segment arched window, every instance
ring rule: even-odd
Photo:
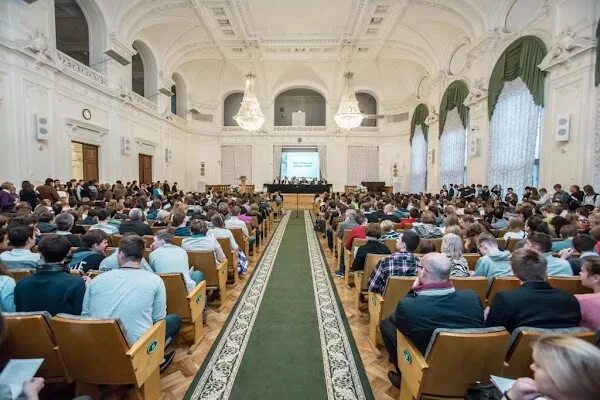
[[[187,112],[187,92],[185,83],[183,79],[179,73],[174,73],[172,77],[175,84],[172,86],[171,91],[175,94],[171,98],[171,112],[177,115],[182,118],[186,118]]]
[[[276,97],[274,105],[274,126],[291,126],[295,125],[302,126],[325,126],[326,116],[326,109],[325,98],[319,93],[310,89],[299,88],[297,89],[291,89],[283,92]]]
[[[75,0],[54,0],[55,13],[56,49],[87,66],[90,66],[90,47],[88,23],[82,10]]]
[[[224,117],[223,120],[223,126],[238,126],[237,122],[233,118],[238,112],[240,108],[243,97],[243,92],[236,92],[227,96],[224,101],[223,108]]]
[[[428,126],[424,123],[429,113],[427,106],[424,104],[419,104],[414,111],[411,123],[411,132],[410,136],[411,152],[410,187],[411,193],[426,192],[427,176],[427,155],[428,147],[427,142]]]
[[[131,69],[132,67],[132,90],[136,93],[155,101],[157,93],[157,70],[156,61],[150,48],[143,42],[138,40],[134,42],[132,46],[137,52],[132,58]]]
[[[468,109],[463,103],[468,93],[467,86],[461,81],[455,81],[449,85],[444,94],[440,106],[439,125],[440,143],[439,147],[440,169],[440,186],[451,184],[466,184],[466,151],[467,137]]]
[[[357,92],[356,97],[358,102],[359,110],[364,114],[368,115],[372,115],[377,114],[377,102],[374,96],[367,93]],[[377,119],[363,119],[361,126],[369,127],[373,127],[377,126]]]
[[[139,52],[132,56],[131,68],[132,70],[132,91],[140,95],[141,96],[145,96],[145,89],[144,64]],[[137,50],[135,42],[133,46],[135,50]]]
[[[544,93],[545,73],[537,67],[546,55],[546,48],[539,38],[527,36],[515,41],[503,52],[492,72],[490,80],[488,98],[488,113],[491,120],[488,177],[488,184],[492,185],[499,184],[504,192],[510,186],[520,195],[525,186],[538,186],[539,166],[539,146],[542,123]]]
[[[599,20],[596,32],[597,44],[596,53],[595,76],[596,93],[597,95],[596,127],[595,160],[594,188],[597,190],[600,188],[600,22]]]

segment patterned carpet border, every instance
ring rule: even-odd
[[[289,212],[282,219],[255,270],[230,316],[218,340],[218,344],[212,348],[200,371],[204,371],[200,377],[196,376],[184,398],[194,400],[223,400],[228,399],[230,394],[258,313],[269,279],[289,218]],[[195,388],[190,396],[191,387]]]
[[[304,211],[305,223],[311,267],[321,342],[325,375],[329,400],[366,400],[366,396],[355,358],[355,353],[358,358],[359,366],[364,370],[357,351],[353,351],[353,344],[348,336],[349,326],[344,323],[345,317],[340,309],[341,305],[334,290],[318,239],[312,225],[312,220],[309,211]],[[369,387],[369,398],[373,398]]]

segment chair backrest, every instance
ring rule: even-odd
[[[109,242],[112,247],[118,247],[123,235],[119,234],[116,234],[109,237]]]
[[[451,277],[451,281],[453,284],[456,290],[464,290],[469,289],[475,291],[479,297],[483,306],[485,303],[485,298],[487,293],[488,287],[488,279],[485,277]]]
[[[468,387],[475,382],[488,380],[490,375],[499,375],[502,370],[505,353],[509,339],[509,334],[506,330],[497,328],[481,328],[477,329],[437,329],[434,333],[430,347],[425,355],[429,367],[421,384],[421,393],[432,395],[459,397],[463,397]]]
[[[546,281],[552,286],[556,288],[572,294],[579,294],[592,293],[593,291],[589,288],[582,285],[580,276],[567,277],[549,276]]]
[[[127,384],[135,382],[135,375],[126,352],[130,349],[122,330],[116,320],[95,320],[63,314],[59,314],[52,319],[52,325],[60,351],[70,377],[77,381],[98,384],[110,383],[115,384]]]
[[[522,284],[518,278],[509,276],[498,277],[494,278],[488,292],[486,297],[489,305],[492,301],[494,297],[497,293],[501,291],[513,289],[518,287]]]
[[[431,242],[435,247],[435,251],[437,252],[441,252],[441,248],[442,238],[421,238],[420,241],[419,245],[415,252],[420,253],[421,251],[421,247],[424,242],[427,241]]]
[[[391,253],[395,253],[397,250],[396,246],[397,240],[398,239],[386,239],[385,241],[385,245],[387,246]]]
[[[413,224],[411,223],[401,223],[401,229],[408,230],[413,228]]]
[[[167,229],[169,228],[165,226],[151,226],[151,231],[152,229],[153,234],[155,234],[162,230]]]
[[[352,229],[345,229],[342,236],[342,245],[345,244],[349,237],[351,230]]]
[[[502,238],[498,238],[496,239],[499,250],[505,250],[507,245],[506,240]]]
[[[152,235],[144,235],[143,237],[145,244],[145,248],[150,248],[154,240],[154,236]]]
[[[368,281],[378,262],[389,255],[381,254],[367,254],[364,267],[360,289],[362,291],[367,291],[368,287]]]
[[[241,228],[227,228],[231,231],[238,246],[238,248],[243,250],[245,247],[244,236],[243,232]]]
[[[510,342],[506,356],[506,364],[503,372],[503,376],[514,378],[525,377],[534,377],[530,367],[532,363],[532,344],[539,338],[546,335],[569,335],[589,342],[595,344],[595,333],[584,328],[579,327],[556,329],[544,329],[528,327],[519,327],[512,333]]]
[[[188,251],[189,266],[204,273],[204,278],[206,281],[207,288],[211,288],[218,287],[219,283],[215,255],[213,251]]]
[[[181,246],[182,244],[182,241],[187,237],[177,236],[173,236],[173,243],[171,244],[182,247]]]
[[[149,262],[149,258],[151,251],[151,249],[147,248],[146,249],[145,247],[144,252],[143,258],[148,262]]]
[[[218,243],[220,244],[223,251],[227,259],[228,264],[229,268],[234,266],[234,262],[233,255],[231,248],[231,244],[229,238],[217,238]]]
[[[406,296],[406,295],[410,290],[417,276],[394,276],[388,278],[387,285],[384,294],[384,301],[381,312],[381,319],[387,318],[389,316],[394,312],[399,301]]]
[[[103,271],[95,270],[88,270],[87,273],[88,276],[92,279],[104,272]]]
[[[367,243],[367,239],[359,238],[354,238],[352,244],[353,251],[355,247],[359,247],[364,245]]]
[[[512,238],[509,238],[507,242],[506,240],[506,247],[505,249],[512,253],[516,248],[517,244],[523,239]]]
[[[44,359],[42,364],[36,375],[48,379],[61,380],[66,378],[67,374],[55,337],[54,333],[50,325],[51,315],[46,312],[31,312],[27,313],[3,313],[7,333],[5,339],[0,347],[0,363],[4,363],[13,358],[17,359],[40,358]]]
[[[165,285],[167,297],[167,314],[177,314],[180,318],[185,319],[190,318],[190,309],[187,297],[188,293],[182,273],[165,273],[163,274],[159,274]]]
[[[467,262],[469,270],[474,271],[477,262],[481,256],[479,253],[464,253],[463,255]]]
[[[90,229],[92,225],[86,224],[82,224],[81,226],[83,227],[86,232],[88,232]]]
[[[28,268],[18,268],[14,269],[9,269],[8,271],[9,273],[17,283],[20,280],[33,274],[33,270],[32,270]]]

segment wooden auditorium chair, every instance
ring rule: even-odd
[[[175,245],[181,247],[182,243],[182,241],[187,237],[177,236],[173,236],[173,245]]]
[[[110,247],[118,247],[123,235],[119,234],[114,234],[116,235],[109,236],[109,243]]]
[[[547,329],[528,327],[518,327],[512,334],[505,360],[502,376],[516,379],[520,377],[528,377],[533,378],[533,373],[530,367],[533,361],[532,356],[532,346],[535,341],[541,337],[547,335],[569,335],[589,342],[595,344],[596,337],[594,332],[581,327],[554,329]]]
[[[406,336],[397,330],[398,365],[401,372],[401,379],[400,400],[419,400],[423,398],[463,398],[469,386],[478,381],[487,381],[491,374],[497,375],[501,373],[505,354],[510,334],[502,327],[493,327],[489,328],[459,329],[449,329],[439,328],[434,331],[425,354],[421,353]]]
[[[343,233],[342,237],[340,240],[335,234],[335,246],[334,250],[336,258],[342,257],[344,254],[344,245],[350,235],[351,229],[345,229]]]
[[[358,248],[362,246],[367,243],[367,239],[358,238],[354,238],[352,244],[351,250],[343,249],[345,250],[344,254],[345,258],[345,272],[344,279],[346,287],[350,288],[350,285],[354,283],[350,276],[350,271],[354,260],[354,256],[356,253]]]
[[[47,312],[27,312],[3,313],[6,329],[6,337],[0,347],[0,363],[5,364],[11,359],[25,359],[40,358],[44,360],[36,375],[44,378],[48,383],[65,382],[70,382],[51,324],[51,315]]]
[[[497,293],[501,291],[508,290],[520,287],[521,282],[518,278],[511,276],[501,276],[493,279],[488,291],[486,298],[487,306],[491,305],[493,299]]]
[[[397,248],[397,239],[386,239],[385,242],[385,244],[388,248],[392,254],[398,251]]]
[[[201,281],[192,291],[188,293],[184,279],[181,273],[165,273],[163,274],[158,274],[162,279],[165,285],[167,297],[167,314],[176,314],[182,319],[182,325],[177,338],[181,338],[191,345],[187,354],[192,354],[199,345],[205,334],[203,324],[203,313],[206,303],[206,281]]]
[[[24,278],[25,278],[33,274],[33,270],[29,268],[16,268],[12,269],[8,269],[8,272],[11,277],[17,282]]]
[[[52,320],[52,325],[60,351],[70,378],[75,381],[76,395],[90,395],[93,399],[101,396],[100,385],[126,385],[133,384],[136,396],[145,400],[158,400],[160,396],[160,374],[159,367],[164,357],[165,324],[163,320],[156,323],[141,337],[133,344],[128,344],[125,334],[118,321],[113,319],[101,320],[58,313]]]
[[[237,263],[238,252],[236,250],[232,250],[230,240],[227,238],[217,238],[217,240],[221,246],[224,253],[227,258],[228,269],[227,280],[227,284],[237,285],[239,278]]]
[[[154,240],[154,236],[152,235],[145,235],[141,237],[144,239],[145,244],[145,248],[149,249],[151,246]]]
[[[369,291],[368,293],[369,321],[369,343],[375,351],[377,349],[377,345],[382,343],[379,327],[381,321],[390,316],[395,310],[398,303],[410,290],[415,281],[416,276],[393,276],[388,279],[387,285],[383,295]]]
[[[360,307],[363,303],[363,296],[368,296],[368,281],[371,275],[379,261],[384,258],[390,256],[386,254],[368,254],[365,261],[364,270],[354,272],[354,284],[356,289],[355,296],[355,306],[358,311],[360,311]]]
[[[481,256],[479,253],[464,253],[463,256],[466,260],[468,265],[469,270],[474,271],[476,266],[477,262]]]
[[[227,298],[226,294],[227,268],[227,260],[220,263],[215,259],[214,251],[188,251],[189,266],[197,270],[203,272],[206,285],[206,290],[219,290],[220,306],[221,310],[225,304]]]
[[[547,281],[550,285],[556,288],[564,291],[574,295],[579,294],[592,293],[593,291],[589,288],[582,285],[580,276],[572,276],[574,277],[566,276],[562,277],[556,276],[548,276]]]
[[[474,277],[451,277],[450,280],[456,290],[465,290],[469,289],[475,291],[479,297],[482,305],[485,305],[485,301],[488,288],[488,279],[485,277]]]
[[[232,233],[237,244],[239,249],[243,251],[247,258],[248,256],[249,258],[249,245],[248,238],[244,236],[243,230],[240,228],[228,228]]]

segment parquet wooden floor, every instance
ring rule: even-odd
[[[175,344],[168,348],[176,350],[175,360],[161,376],[161,400],[181,400],[219,333],[249,277],[266,246],[262,245],[250,260],[249,271],[234,288],[228,287],[228,299],[223,309],[220,313],[216,307],[209,305],[205,338],[192,355],[187,355],[187,346]],[[364,365],[376,400],[387,400],[398,399],[399,391],[391,385],[387,378],[387,371],[391,369],[391,365],[387,361],[387,353],[382,348],[382,357],[378,358],[367,342],[368,330],[368,312],[364,311],[359,314],[355,309],[352,302],[354,289],[347,289],[342,279],[335,278],[335,283]],[[337,259],[327,248],[326,240],[320,234],[319,236],[330,269],[334,272]]]

